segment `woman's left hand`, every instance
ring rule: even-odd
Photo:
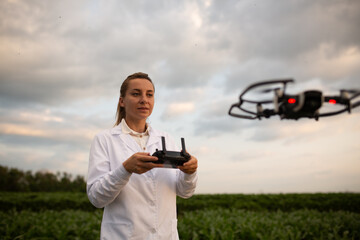
[[[196,157],[192,156],[191,156],[190,160],[183,164],[183,166],[178,166],[179,169],[183,172],[188,174],[192,174],[196,172],[198,165],[198,161]]]

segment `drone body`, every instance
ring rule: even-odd
[[[295,95],[289,95],[285,93],[287,84],[295,81],[292,79],[283,79],[281,80],[273,80],[256,83],[251,85],[242,92],[239,97],[239,102],[232,105],[229,110],[229,115],[235,117],[247,119],[257,119],[268,118],[275,115],[279,115],[281,119],[292,119],[297,120],[300,118],[312,118],[317,120],[321,117],[336,115],[345,112],[351,112],[351,109],[360,106],[360,101],[356,102],[351,102],[360,95],[360,91],[356,90],[341,90],[339,96],[324,96],[322,92],[317,90],[313,90],[305,91]],[[264,91],[265,92],[273,91],[274,95],[272,100],[250,100],[245,98],[244,95],[250,91],[258,87],[268,85],[272,85],[275,84],[281,84],[282,88],[277,88]],[[320,113],[320,108],[326,103],[337,105],[341,105],[343,109],[324,113]],[[256,105],[256,111],[243,107],[243,103]],[[248,115],[233,113],[234,108],[237,108]],[[263,105],[273,104],[273,108],[268,108],[264,109]]]

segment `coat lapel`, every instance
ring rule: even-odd
[[[143,151],[140,148],[140,147],[132,137],[128,134],[126,134],[122,133],[121,126],[119,125],[111,129],[111,134],[114,135],[119,135],[120,138],[123,143],[124,144],[133,151],[135,152],[139,152]],[[162,147],[161,146],[161,136],[157,131],[152,128],[150,128],[148,141],[146,145],[148,150],[152,149],[154,145]],[[163,149],[158,149],[161,150]]]
[[[120,138],[124,145],[125,145],[129,148],[134,152],[140,152],[141,150],[140,148],[134,139],[128,134],[126,134],[122,133],[121,127],[122,126],[118,125],[111,130],[111,134],[114,135],[119,135]]]
[[[147,149],[151,149],[153,145],[160,145],[160,146],[162,145],[158,143],[161,142],[161,137],[158,133],[157,131],[153,130],[153,128],[151,128],[149,134],[149,138],[147,144]],[[163,149],[158,149],[161,150]]]
[[[135,152],[133,153],[137,152],[141,152],[141,151],[140,147],[132,137],[128,134],[121,134],[120,137],[123,143],[129,148],[133,151]]]

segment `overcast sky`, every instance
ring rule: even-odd
[[[352,110],[352,114],[344,114],[318,120],[302,119],[296,121],[276,118],[254,121],[233,118],[227,115],[229,107],[238,100],[239,94],[250,84],[269,79],[292,78],[296,81],[288,88],[296,93],[304,90],[315,89],[330,93],[345,88],[360,89],[360,0],[275,1],[267,0],[213,1],[209,0],[185,1],[98,1],[82,1],[2,0],[0,6],[0,165],[34,171],[66,172],[86,176],[90,144],[96,132],[113,127],[120,85],[127,76],[138,71],[146,72],[153,79],[156,90],[155,109],[149,120],[153,127],[167,131],[180,143],[180,137],[185,137],[187,150],[199,159],[199,181],[197,193],[263,193],[360,191],[360,108]]]

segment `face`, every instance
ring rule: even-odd
[[[151,114],[153,109],[154,103],[154,88],[151,82],[146,79],[133,79],[129,81],[128,88],[126,92],[124,97],[120,97],[120,105],[125,108],[126,116],[126,121],[139,121],[146,120]]]

